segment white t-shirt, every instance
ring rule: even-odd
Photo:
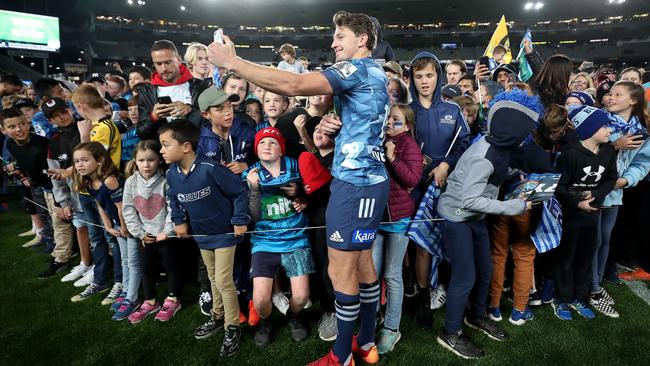
[[[295,59],[293,64],[291,64],[283,60],[278,65],[278,69],[293,72],[299,74],[301,74],[307,72],[303,65],[300,61],[296,60]]]

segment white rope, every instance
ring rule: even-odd
[[[323,229],[327,226],[308,226],[306,227],[287,228],[279,229],[257,230],[250,231],[246,231],[245,234],[268,233],[272,232],[289,231],[306,230]],[[444,218],[435,218],[433,219],[407,220],[397,221],[404,223],[425,222],[444,221]],[[51,213],[56,215],[56,212],[52,211],[47,207],[45,207],[34,201],[25,197],[22,197],[27,201],[32,203],[44,209]],[[79,222],[104,229],[104,226],[89,222],[79,219],[74,219]],[[202,234],[193,234],[188,237],[205,237],[210,235]],[[385,222],[380,222],[380,224],[391,224],[397,222],[390,221]],[[167,237],[173,238],[177,238],[179,236],[171,235]],[[233,231],[232,233],[227,233],[224,235],[235,235]]]

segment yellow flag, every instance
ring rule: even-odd
[[[510,44],[508,36],[508,31],[505,16],[502,17],[494,33],[491,38],[489,43],[485,51],[484,56],[492,57],[493,51],[496,46],[500,45],[504,47],[507,51],[504,58],[504,63],[508,64],[512,61],[512,56],[510,48]]]

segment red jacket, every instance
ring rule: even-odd
[[[415,140],[408,133],[404,133],[395,137],[388,139],[396,145],[395,152],[395,160],[392,162],[386,162],[390,177],[390,189],[388,203],[388,212],[390,220],[394,221],[412,216],[416,209],[416,204],[410,195],[408,190],[416,186],[421,178],[423,167],[423,156]]]

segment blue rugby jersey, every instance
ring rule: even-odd
[[[334,92],[334,102],[336,110],[342,121],[342,126],[339,134],[335,139],[335,150],[332,174],[335,178],[357,186],[365,186],[372,185],[386,181],[388,177],[384,164],[385,159],[383,147],[384,133],[384,126],[389,113],[389,99],[387,89],[388,81],[382,68],[373,60],[369,58],[361,58],[336,63],[322,72],[330,84]]]

